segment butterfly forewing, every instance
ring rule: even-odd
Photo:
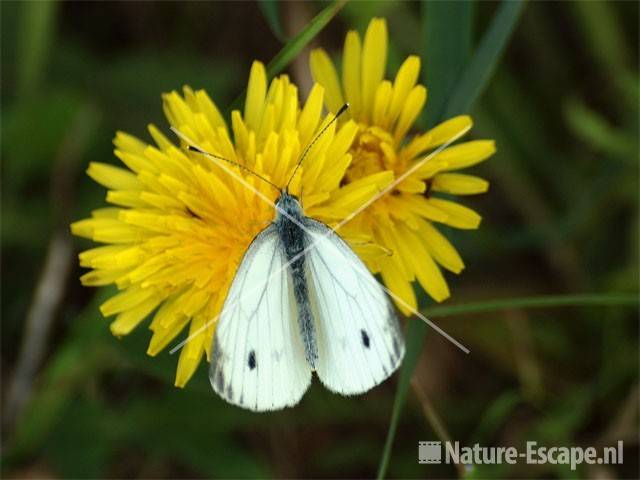
[[[311,370],[306,361],[297,325],[295,301],[293,297],[290,273],[275,228],[271,225],[256,237],[245,254],[230,288],[215,332],[209,376],[214,390],[223,398],[233,404],[256,411],[279,409],[297,404],[311,382]]]
[[[363,393],[385,380],[396,370],[404,354],[404,342],[394,310],[385,292],[358,257],[344,241],[324,224],[307,218],[308,239],[313,248],[309,249],[306,260],[311,306],[314,313],[318,335],[318,360],[316,371],[323,384],[332,391],[346,395]]]

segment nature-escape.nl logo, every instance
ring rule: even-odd
[[[535,441],[527,441],[525,451],[519,451],[517,447],[484,447],[476,443],[472,447],[460,446],[460,442],[444,442],[444,449],[441,441],[420,441],[418,445],[418,459],[420,464],[460,464],[469,466],[487,464],[515,464],[521,461],[529,465],[538,464],[551,464],[570,465],[571,470],[575,470],[578,465],[583,463],[613,465],[623,463],[623,441],[618,441],[616,446],[609,446],[598,448],[592,446],[586,447],[574,446],[570,447],[558,446],[549,447],[540,445]]]

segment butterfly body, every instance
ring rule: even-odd
[[[303,341],[306,359],[312,369],[315,369],[315,363],[318,357],[315,328],[309,300],[309,295],[305,267],[305,250],[309,244],[306,232],[302,227],[306,226],[306,219],[299,202],[295,197],[284,191],[278,201],[274,226],[276,230],[286,257],[297,307],[299,329]]]

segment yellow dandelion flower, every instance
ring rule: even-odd
[[[120,292],[100,306],[103,316],[115,316],[110,327],[115,336],[126,335],[152,314],[149,355],[155,356],[184,330],[194,337],[181,350],[174,384],[184,387],[205,355],[209,355],[217,317],[243,254],[254,237],[274,219],[275,211],[271,206],[218,165],[205,157],[176,146],[152,124],[148,129],[155,144],[149,144],[119,131],[114,139],[115,153],[126,168],[100,163],[91,163],[87,172],[90,177],[108,189],[106,200],[112,206],[95,210],[90,218],[72,223],[73,234],[106,244],[80,253],[80,265],[92,269],[80,278],[86,286],[116,285]],[[247,167],[278,185],[284,186],[303,150],[332,117],[322,118],[324,87],[314,86],[304,106],[300,109],[297,89],[284,74],[268,85],[264,66],[255,61],[250,72],[244,112],[232,111],[230,127],[206,92],[185,87],[182,95],[174,91],[163,96],[164,113],[172,125],[209,152]],[[351,161],[350,149],[358,130],[356,123],[349,120],[338,128],[334,122],[312,147],[290,186],[290,192],[300,196],[306,215],[331,223],[343,217],[392,181],[391,172],[380,172],[352,181],[346,186],[339,185]],[[226,165],[264,195],[274,200],[279,194],[274,188],[242,169]],[[360,254],[375,260],[375,251],[364,243]],[[351,240],[358,245],[356,234]]]
[[[371,20],[363,40],[355,30],[347,34],[344,45],[341,76],[326,52],[321,49],[313,50],[310,59],[310,67],[314,80],[326,88],[325,104],[330,111],[336,111],[345,101],[349,102],[351,119],[358,123],[358,133],[349,151],[353,157],[343,182],[347,185],[380,172],[392,172],[395,179],[410,170],[430,152],[436,152],[429,160],[406,177],[387,195],[378,200],[345,227],[346,231],[358,232],[385,247],[392,254],[368,261],[369,268],[380,274],[387,287],[407,303],[396,302],[405,315],[411,312],[407,305],[417,307],[412,283],[416,280],[432,298],[439,302],[451,296],[440,267],[458,274],[465,268],[461,257],[449,241],[434,226],[435,222],[461,229],[477,229],[481,219],[477,212],[437,194],[468,195],[487,192],[488,182],[476,176],[452,172],[478,164],[496,152],[494,142],[489,140],[470,141],[434,151],[471,129],[472,123],[470,116],[459,116],[446,121],[427,132],[408,139],[407,135],[427,101],[427,88],[417,83],[421,60],[416,56],[407,57],[392,82],[385,78],[388,36],[385,19]]]

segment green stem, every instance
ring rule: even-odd
[[[439,416],[427,394],[422,388],[418,381],[412,383],[414,391],[420,402],[427,421],[433,430],[437,438],[441,441],[443,445],[446,443],[453,443],[452,439],[446,427]],[[455,465],[459,478],[464,478],[465,474],[464,466],[460,463],[456,463]]]
[[[426,337],[427,327],[426,323],[414,320],[409,320],[406,335],[406,350],[405,357],[402,363],[397,391],[394,400],[389,430],[388,430],[382,457],[377,474],[378,479],[384,478],[389,463],[392,447],[403,406],[407,396],[408,388],[400,388],[405,385],[408,386],[419,357],[425,337]]]
[[[537,308],[571,306],[611,306],[638,305],[639,301],[637,294],[613,293],[609,294],[582,294],[537,296],[491,300],[454,305],[433,306],[422,311],[428,318],[434,318],[462,314],[474,314],[504,310],[524,308]]]

